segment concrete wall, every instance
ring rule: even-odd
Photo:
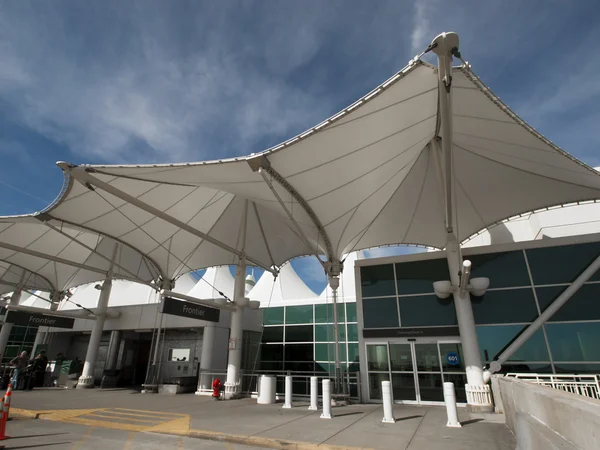
[[[506,423],[516,436],[517,442],[517,450],[573,450],[577,449],[590,450],[600,449],[600,401],[554,389],[511,378],[496,376],[493,385],[496,389],[495,397],[501,396],[502,407],[506,416]]]

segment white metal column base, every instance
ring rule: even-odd
[[[387,423],[392,424],[396,423],[395,419],[391,418],[393,419],[385,418],[385,416],[382,420],[382,423]]]
[[[462,425],[460,423],[454,424],[453,424],[450,422],[448,422],[446,426],[449,427],[458,428],[462,428]]]
[[[328,414],[322,413],[320,417],[322,419],[330,419],[332,418],[331,414]]]
[[[308,410],[312,411],[316,411],[318,410],[318,406],[312,406],[312,405],[308,407]]]
[[[85,389],[94,388],[94,378],[90,376],[86,376],[88,377],[80,377],[77,384],[76,389]]]
[[[491,390],[489,385],[470,385],[466,384],[465,387],[467,399],[467,409],[471,412],[493,412],[494,410],[492,399]]]
[[[236,383],[225,383],[225,388],[224,397],[226,400],[239,398],[241,396],[240,391],[240,383],[238,382]]]

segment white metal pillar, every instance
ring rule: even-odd
[[[4,355],[5,350],[12,328],[13,324],[5,321],[2,326],[0,333],[0,360]],[[9,301],[9,305],[18,305],[22,294],[21,288],[19,286],[12,294]]]
[[[44,326],[40,326],[37,331],[35,340],[33,346],[33,357],[38,355],[36,351],[37,347],[39,345],[45,344],[48,337],[49,332],[49,328]],[[53,292],[50,296],[51,304],[50,311],[57,311],[60,302],[63,296],[61,292]]]
[[[112,330],[109,345],[109,349],[107,358],[106,367],[108,370],[112,370],[116,369],[118,358],[121,341],[122,335],[122,330]]]
[[[461,341],[464,361],[466,369],[467,379],[466,389],[468,406],[471,411],[487,412],[493,409],[489,387],[485,384],[483,376],[483,369],[473,313],[469,290],[460,288],[462,268],[462,258],[459,244],[454,236],[450,234],[447,246],[447,257],[451,281],[453,288],[453,295]]]
[[[334,378],[334,395],[338,394],[342,394],[342,374],[339,347],[339,331],[338,308],[337,297],[339,285],[339,276],[329,276],[329,285],[332,291],[333,309],[333,323],[334,343],[335,347],[334,352],[334,371],[335,369]]]
[[[203,331],[203,337],[200,364],[200,373],[197,394],[199,394],[204,390],[208,390],[212,389],[212,375],[209,373],[215,369],[214,364],[215,339],[216,331],[216,323],[212,322],[208,322]],[[224,298],[214,300],[217,305],[226,305],[226,301]],[[226,349],[224,348],[219,350],[226,351]]]
[[[111,266],[101,287],[98,305],[96,309],[96,314],[97,318],[94,323],[85,359],[83,370],[77,385],[77,389],[88,388],[94,387],[94,370],[103,330],[108,308],[108,304],[112,287],[112,271],[113,267]],[[118,246],[115,242],[112,260],[115,261]]]
[[[231,312],[231,316],[229,348],[226,383],[225,384],[225,398],[230,399],[234,397],[239,393],[241,384],[240,373],[242,357],[243,331],[243,309],[247,302],[245,296],[246,263],[245,248],[246,244],[247,226],[248,200],[245,201],[241,229],[241,241],[242,251],[237,264],[234,289],[234,303],[237,309]]]

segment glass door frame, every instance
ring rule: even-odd
[[[394,403],[399,404],[438,405],[443,404],[443,400],[439,401],[426,401],[421,400],[421,393],[418,375],[428,372],[424,371],[419,371],[416,362],[416,345],[423,344],[435,344],[437,348],[439,370],[431,372],[440,375],[443,383],[446,375],[455,373],[445,371],[440,348],[440,344],[461,344],[460,338],[448,338],[424,337],[422,338],[397,338],[386,340],[368,341],[364,343],[365,349],[367,372],[367,377],[372,373],[385,373],[381,371],[371,371],[368,367],[369,363],[368,358],[368,346],[380,346],[385,345],[387,350],[388,372],[388,380],[392,381],[393,373],[402,373],[407,374],[411,372],[406,371],[400,372],[392,370],[392,365],[390,349],[390,345],[399,344],[409,344],[410,348],[413,378],[414,382],[416,400],[399,400],[394,397]],[[382,399],[371,399],[371,390],[367,389],[368,402],[377,403],[381,403]],[[464,406],[466,403],[458,403],[459,406]],[[392,395],[393,393],[393,383],[392,385]]]

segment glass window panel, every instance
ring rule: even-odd
[[[363,298],[385,296],[391,296],[396,294],[394,283],[393,265],[389,264],[384,265],[370,266],[361,267],[360,271],[361,275],[361,284],[362,296]]]
[[[312,362],[287,362],[287,360],[284,364],[284,370],[289,370],[297,372],[313,372],[314,370],[314,363]],[[295,390],[294,393],[296,393]]]
[[[314,361],[313,352],[313,344],[285,344],[285,361]]]
[[[436,281],[449,279],[448,264],[446,258],[402,263],[396,264],[396,270],[398,295],[408,294],[433,293],[433,287],[432,283]]]
[[[284,325],[284,307],[275,307],[271,308],[263,308],[263,321],[264,325]]]
[[[389,347],[390,354],[391,366],[392,371],[413,371],[412,360],[412,356],[411,351],[410,344],[390,344]]]
[[[396,297],[392,298],[370,299],[363,299],[363,308],[364,328],[396,328],[399,326],[398,313],[398,307]]]
[[[456,325],[457,323],[455,308],[451,300],[442,300],[434,295],[425,295],[421,296],[403,297],[399,298],[399,302],[402,327],[445,325]]]
[[[349,343],[348,346],[348,361],[350,362],[354,362],[358,363],[359,361],[359,350],[358,343]]]
[[[599,320],[600,320],[600,284],[585,284],[548,320],[553,321]],[[536,290],[542,313],[568,286],[553,286],[551,287],[537,287]]]
[[[315,307],[315,323],[333,323],[333,309],[332,304],[316,304]]]
[[[531,322],[537,318],[537,309],[532,289],[525,289],[506,290],[496,291],[489,291],[482,297],[478,297],[472,296],[472,307],[476,325],[477,324],[510,323],[521,322]]]
[[[334,373],[335,372],[335,368],[334,364],[330,364],[325,362],[316,362],[315,365],[315,371],[320,372],[330,373]],[[319,386],[321,387],[321,382],[319,382]]]
[[[273,327],[263,327],[262,342],[283,342],[283,334],[284,326],[277,326]]]
[[[549,363],[545,364],[536,364],[508,362],[502,365],[501,370],[497,373],[501,374],[514,373],[552,373],[552,368]]]
[[[292,392],[296,395],[308,395],[310,392],[310,378],[301,378],[299,379],[292,379]]]
[[[335,362],[335,345],[336,344],[332,343],[327,344],[319,343],[315,345],[315,361],[326,361]],[[340,361],[346,361],[346,347],[345,343],[340,343],[339,346]]]
[[[571,283],[600,253],[600,242],[592,243],[533,249],[526,250],[535,285],[546,284]],[[599,275],[597,272],[591,279],[595,281],[598,280]],[[568,261],[568,265],[564,263]]]
[[[526,326],[520,325],[509,325],[505,326],[476,326],[478,340],[483,361],[488,362],[492,361],[503,349],[509,345],[512,341]],[[527,361],[531,362],[540,361],[549,361],[549,357],[542,330],[538,330],[524,343],[522,347],[511,356],[510,361]]]
[[[357,324],[347,324],[347,335],[348,341],[358,341],[358,328]]]
[[[283,370],[283,362],[273,362],[261,361],[260,365],[260,369],[266,371],[279,371]]]
[[[300,305],[298,306],[287,306],[285,312],[285,316],[286,324],[313,324],[313,305]]]
[[[577,374],[600,374],[600,364],[576,364],[572,363],[568,364],[562,363],[555,363],[556,373]]]
[[[587,323],[549,324],[545,325],[551,351],[555,361],[600,361],[600,322],[589,322]]]
[[[415,344],[416,364],[418,371],[440,371],[439,357],[437,344]]]
[[[334,323],[333,304],[329,303],[330,304],[321,304],[315,305],[315,323]],[[338,322],[341,323],[346,322],[344,310],[344,304],[338,304]]]
[[[174,349],[169,349],[168,356],[168,361],[189,361],[190,357],[190,349],[188,348],[172,348]]]
[[[368,377],[369,387],[369,395],[371,400],[381,400],[382,396],[381,395],[381,385],[382,381],[389,381],[389,373],[369,373]]]
[[[409,374],[401,373],[403,374],[394,373],[392,376],[392,385],[393,399],[398,401],[403,400],[409,400],[416,401],[416,392],[415,387],[414,374]]]
[[[283,345],[277,344],[273,345],[261,345],[261,361],[272,362],[283,361]]]
[[[285,329],[285,338],[286,342],[313,342],[313,325],[302,325],[300,326],[287,326]]]
[[[347,322],[357,322],[357,317],[356,302],[351,302],[353,303],[347,303],[346,306]]]
[[[335,342],[334,331],[334,325],[315,325],[315,342]],[[346,341],[346,325],[339,323],[338,326],[338,341]]]
[[[491,288],[515,287],[520,286],[527,286],[531,284],[523,252],[519,251],[505,252],[466,256],[463,258],[470,260],[472,264],[471,278],[486,277],[491,280]]]
[[[443,401],[443,387],[442,376],[441,374],[423,373],[419,373],[418,378],[421,401]]]
[[[467,383],[467,378],[465,373],[458,373],[454,374],[445,374],[443,379],[447,382],[452,382],[454,385],[457,403],[467,403],[466,393],[465,386]]]
[[[367,354],[368,370],[373,371],[389,371],[388,354],[387,345],[367,345]]]
[[[441,358],[442,362],[442,368],[444,372],[464,372],[466,371],[464,363],[464,359],[462,351],[462,345],[459,343],[440,343],[439,345]]]
[[[333,325],[315,325],[315,342],[329,342],[334,341]]]

